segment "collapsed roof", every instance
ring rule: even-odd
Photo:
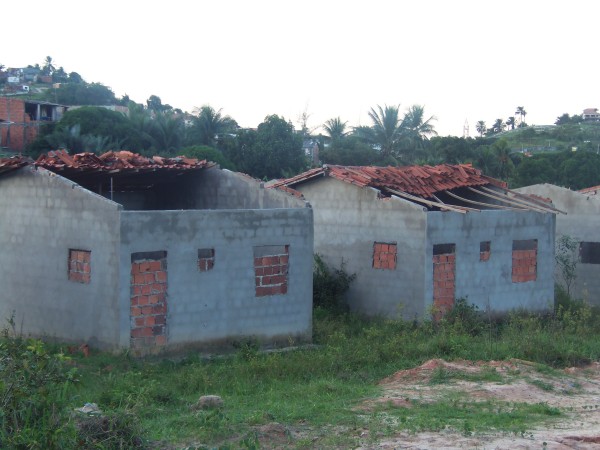
[[[56,150],[40,156],[35,162],[36,166],[45,168],[92,190],[108,190],[113,182],[118,185],[120,190],[136,190],[149,188],[159,182],[169,182],[184,174],[201,170],[216,165],[210,162],[181,156],[169,158],[157,156],[146,157],[127,151],[110,151],[98,156],[93,153],[82,153],[70,155],[64,150]]]
[[[288,192],[295,187],[322,177],[331,177],[361,187],[369,187],[377,189],[383,197],[397,196],[422,205],[430,210],[453,211],[464,213],[484,209],[530,210],[542,212],[559,213],[559,211],[546,202],[508,190],[505,182],[484,175],[477,169],[468,164],[453,165],[444,164],[436,166],[377,167],[371,166],[348,166],[328,165],[305,172],[294,177],[276,182],[270,187],[282,189]]]
[[[0,158],[0,175],[9,172],[16,170],[29,164],[31,164],[31,160],[28,159],[21,156],[16,156],[8,158]]]

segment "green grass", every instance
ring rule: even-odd
[[[379,427],[383,430],[437,430],[447,426],[464,431],[498,430],[516,432],[555,415],[557,411],[545,406],[461,401],[459,409],[449,401],[431,404],[415,404],[411,409],[384,411],[391,423],[380,422],[381,410],[371,414],[360,413],[354,408],[365,399],[378,395],[377,381],[397,371],[417,366],[431,358],[482,360],[524,359],[535,362],[538,372],[549,373],[558,368],[600,359],[600,341],[594,338],[594,321],[591,316],[588,323],[578,323],[576,333],[566,329],[556,319],[519,314],[502,323],[487,325],[495,327],[491,333],[483,327],[479,334],[466,333],[464,324],[450,323],[416,325],[398,321],[363,319],[354,315],[333,316],[318,310],[314,319],[314,340],[318,347],[290,352],[266,354],[245,349],[230,357],[208,360],[191,355],[180,361],[141,360],[101,354],[77,361],[82,379],[75,396],[79,403],[95,401],[102,409],[131,411],[138,416],[149,439],[171,442],[202,442],[212,446],[233,439],[244,440],[254,428],[274,421],[289,426],[307,426],[316,429],[331,427],[351,428],[359,426]],[[503,378],[492,367],[475,374],[439,369],[433,373],[432,384],[463,380],[477,382],[504,382]],[[223,398],[225,407],[217,411],[193,411],[189,407],[205,394],[217,394]],[[330,436],[326,439],[342,439]]]
[[[116,355],[95,352],[88,358],[76,356],[69,367],[77,367],[79,382],[65,393],[69,410],[94,401],[106,413],[133,415],[147,440],[181,446],[253,448],[257,427],[275,422],[294,429],[309,430],[288,444],[297,448],[332,447],[351,447],[359,444],[360,430],[368,429],[370,438],[402,431],[439,430],[447,427],[466,433],[492,431],[521,433],[535,425],[555,417],[560,412],[545,405],[510,404],[496,401],[484,402],[461,398],[449,398],[433,403],[415,403],[409,408],[383,407],[369,413],[357,408],[364,400],[379,396],[378,382],[399,370],[413,368],[432,358],[479,361],[521,359],[532,361],[539,373],[553,375],[557,369],[600,359],[599,321],[597,314],[541,316],[519,313],[501,322],[488,323],[474,315],[457,315],[438,324],[427,322],[421,324],[378,319],[368,320],[351,314],[335,315],[317,309],[313,324],[315,347],[280,353],[262,353],[251,347],[242,347],[234,354],[223,358],[203,359],[193,353],[179,360],[159,359],[134,360],[128,354]],[[452,383],[458,380],[477,382],[505,382],[502,376],[491,367],[474,374],[443,369],[433,371],[432,383]],[[190,408],[200,396],[214,393],[224,399],[224,408],[209,411]]]
[[[490,431],[501,431],[522,434],[526,432],[531,425],[542,422],[561,415],[559,410],[542,403],[534,404],[491,401],[473,402],[461,397],[454,399],[448,399],[432,403],[414,402],[412,408],[399,408],[382,410],[379,417],[395,417],[394,428],[412,432],[429,431],[438,431],[446,429],[451,429],[469,435],[475,432]]]
[[[485,367],[479,372],[472,373],[446,369],[442,367],[437,367],[432,373],[430,380],[430,384],[443,384],[450,383],[454,380],[461,380],[471,382],[489,382],[502,383],[506,380],[497,372],[495,368],[489,367]]]

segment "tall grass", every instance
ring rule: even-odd
[[[463,300],[457,301],[455,308],[439,322],[426,321],[419,323],[377,318],[368,319],[342,310],[334,302],[315,309],[313,324],[313,347],[279,353],[263,353],[249,341],[229,357],[205,358],[193,353],[182,359],[134,359],[126,355],[94,354],[88,358],[77,356],[67,363],[59,351],[53,353],[38,342],[4,335],[1,341],[0,398],[3,402],[1,439],[4,446],[15,448],[71,448],[73,442],[83,442],[86,448],[128,448],[144,446],[139,434],[166,447],[170,443],[185,444],[189,442],[251,448],[255,441],[254,428],[272,422],[292,426],[349,429],[380,423],[377,411],[370,415],[355,409],[364,399],[378,395],[377,381],[397,371],[418,366],[430,358],[481,360],[523,359],[539,363],[541,367],[560,368],[600,360],[600,314],[585,303],[559,296],[555,311],[542,315],[518,311],[501,320],[492,321]],[[477,430],[485,429],[487,422],[473,423],[474,417],[485,416],[469,406],[469,416],[447,418],[448,410],[434,417],[439,408],[423,405],[413,420],[402,412],[397,412],[398,421],[391,429],[436,429],[445,425]],[[75,423],[68,411],[87,402],[96,402],[105,413],[104,420],[84,425]],[[216,394],[223,398],[225,407],[213,410],[199,410],[191,407],[201,395]],[[37,377],[18,396],[13,375],[28,370]],[[535,421],[554,414],[543,410]],[[489,426],[502,429],[489,415]],[[525,416],[529,407],[525,405],[519,408]],[[319,441],[322,446],[334,445],[329,441]]]

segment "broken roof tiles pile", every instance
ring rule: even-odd
[[[36,165],[53,171],[102,172],[128,172],[153,171],[158,169],[195,170],[214,165],[204,160],[199,160],[182,156],[170,158],[155,156],[149,158],[127,151],[110,151],[99,156],[92,153],[82,153],[70,155],[64,150],[56,150],[40,156],[35,163]]]
[[[313,178],[326,175],[362,187],[372,187],[385,192],[399,191],[425,198],[431,198],[435,193],[462,187],[492,185],[505,188],[506,184],[498,180],[482,175],[481,171],[467,164],[457,165],[444,164],[436,166],[377,167],[373,166],[348,166],[326,165],[321,168],[313,169],[292,178],[278,182],[273,187],[286,186],[290,187]]]
[[[0,174],[2,174],[16,170],[27,165],[31,163],[31,159],[20,156],[13,156],[15,157],[0,158]]]

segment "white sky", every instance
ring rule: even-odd
[[[305,109],[310,115],[309,126],[315,127],[338,115],[350,125],[369,124],[367,112],[373,105],[400,104],[403,110],[413,104],[424,105],[426,114],[438,117],[435,126],[440,135],[461,135],[467,118],[471,136],[476,136],[475,123],[483,119],[490,127],[496,118],[513,117],[517,106],[525,106],[528,124],[552,124],[561,113],[580,114],[585,107],[600,107],[600,40],[600,2],[596,0],[505,0],[498,2],[482,0],[303,0],[205,0],[135,1],[32,0],[1,2],[0,62],[9,68],[43,63],[48,55],[68,72],[77,71],[87,82],[100,82],[110,87],[118,97],[127,94],[134,100],[143,104],[150,95],[158,95],[163,102],[190,112],[194,107],[208,104],[235,118],[242,127],[255,127],[269,114],[279,114],[295,123]]]

